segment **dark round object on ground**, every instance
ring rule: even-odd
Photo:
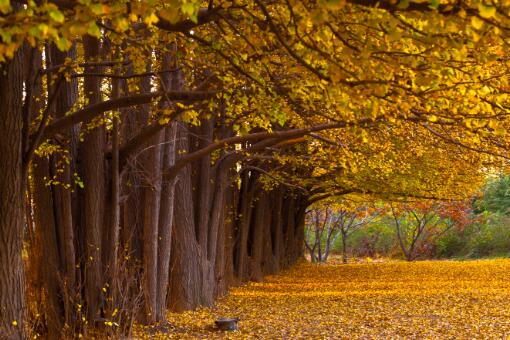
[[[215,323],[218,329],[224,331],[233,331],[238,330],[238,326],[237,324],[239,320],[239,318],[221,318],[217,320],[216,319]]]

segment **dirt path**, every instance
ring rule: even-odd
[[[199,310],[182,314],[169,314],[169,320],[173,327],[170,333],[143,337],[154,339],[187,338],[272,339],[409,338],[510,338],[510,260],[458,261],[432,261],[411,263],[401,262],[374,263],[345,265],[318,265],[302,263],[281,275],[269,277],[262,283],[254,283],[232,290],[229,296],[219,301],[216,308]],[[239,331],[226,333],[215,331],[212,326],[216,317],[240,317]]]

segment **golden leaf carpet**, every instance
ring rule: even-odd
[[[510,339],[510,259],[459,261],[389,262],[353,264],[320,264],[302,263],[281,274],[268,277],[261,283],[251,283],[231,290],[228,296],[219,300],[216,307],[183,313],[169,313],[168,318],[171,326],[163,333],[150,332],[148,328],[138,328],[135,334],[138,339],[352,339],[424,338],[459,339]],[[221,332],[214,329],[214,320],[220,317],[240,317],[239,332]]]

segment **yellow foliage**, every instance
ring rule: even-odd
[[[147,335],[142,329],[137,329],[137,338],[186,339],[201,338],[247,339],[258,338],[266,339],[385,338],[504,338],[510,334],[510,311],[508,307],[510,300],[510,260],[460,261],[393,262],[374,262],[346,265],[318,265],[302,263],[280,275],[272,276],[262,283],[252,283],[245,286],[232,289],[229,296],[219,301],[216,308],[204,309],[183,313],[169,313],[168,318],[172,328],[168,334]],[[213,329],[214,320],[219,317],[240,317],[240,330],[236,332],[220,332]]]

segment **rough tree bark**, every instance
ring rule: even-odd
[[[250,223],[253,210],[253,200],[259,186],[256,180],[257,176],[256,174],[250,174],[250,171],[244,171],[242,175],[241,190],[239,197],[238,212],[236,218],[236,225],[237,229],[236,236],[235,266],[237,278],[241,281],[243,281],[249,278],[248,245],[248,240],[250,233]]]
[[[84,207],[83,212],[85,235],[85,296],[87,304],[87,316],[90,322],[94,322],[100,311],[100,300],[103,282],[101,254],[102,242],[102,234],[104,218],[105,180],[104,151],[105,141],[104,128],[100,125],[85,132],[83,142],[80,146],[81,168],[84,187],[83,203]],[[84,92],[90,106],[101,101],[100,77],[85,77],[84,82]],[[84,40],[85,59],[90,61],[97,60],[99,56],[99,41],[95,38],[85,35]],[[97,66],[86,66],[85,73],[98,73]]]
[[[161,185],[160,208],[158,231],[157,283],[156,310],[156,321],[162,321],[166,319],[165,315],[168,303],[167,296],[169,288],[170,260],[172,240],[172,231],[174,216],[175,192],[175,179],[163,181]],[[170,126],[166,127],[164,131],[164,142],[162,146],[162,161],[161,168],[163,172],[175,164],[176,154],[177,122],[173,122]],[[161,74],[161,79],[163,90],[181,90],[183,87],[183,75],[181,71],[167,72]],[[175,54],[170,51],[176,51],[176,45],[171,45],[170,50],[162,55],[161,66],[163,70],[175,69],[177,62]],[[166,109],[171,104],[165,101],[161,104],[161,108]]]
[[[149,149],[146,156],[144,164],[146,181],[144,191],[144,206],[143,251],[144,281],[145,297],[145,315],[147,323],[154,323],[156,320],[157,300],[158,254],[158,228],[160,211],[161,193],[161,144],[163,140],[163,131],[161,131],[149,141]]]
[[[172,239],[172,231],[174,211],[175,191],[175,180],[171,181],[165,181],[162,183],[161,196],[161,206],[159,218],[158,235],[158,257],[157,280],[157,296],[156,317],[158,321],[164,320],[167,306],[167,295],[169,282],[170,264],[170,259]],[[163,169],[171,167],[175,162],[176,153],[175,151],[177,127],[175,123],[165,129],[165,136],[163,150]]]
[[[22,101],[23,82],[22,77],[22,52],[17,52],[11,60],[0,64],[0,175],[0,313],[0,337],[8,339],[25,339],[25,296],[24,267],[22,257],[22,238],[24,222],[23,215],[23,192],[24,184],[22,158],[22,130],[23,126]]]
[[[265,226],[267,222],[267,216],[269,208],[268,201],[268,193],[261,191],[260,195],[257,198],[252,221],[253,225],[250,229],[250,236],[248,241],[250,250],[250,279],[254,281],[261,281],[263,277],[262,264],[263,243]]]
[[[61,301],[61,276],[60,255],[55,214],[55,205],[53,198],[51,187],[45,183],[52,177],[49,171],[49,160],[46,158],[35,158],[33,167],[34,189],[34,212],[35,220],[39,232],[45,259],[44,266],[41,268],[42,272],[42,280],[46,295],[44,306],[45,316],[48,329],[48,336],[51,338],[58,338],[63,325],[63,311]]]
[[[61,273],[62,289],[66,291],[60,293],[67,296],[63,298],[64,308],[65,322],[70,323],[74,307],[71,305],[69,296],[74,297],[76,290],[76,262],[74,226],[73,222],[72,191],[75,186],[73,182],[72,173],[73,172],[71,159],[75,156],[78,137],[77,128],[73,128],[70,132],[62,134],[68,140],[68,144],[65,148],[66,154],[58,154],[54,157],[53,164],[55,178],[60,184],[53,187],[54,201],[60,248],[60,260],[62,264]],[[75,103],[77,96],[77,83],[75,79],[65,83],[57,89],[54,112],[57,119],[64,117]],[[60,65],[64,63],[66,58],[75,59],[75,47],[66,53],[61,52],[52,44],[49,49],[51,58],[51,65]]]
[[[175,221],[172,238],[170,274],[169,301],[169,307],[175,311],[181,311],[194,309],[202,303],[202,271],[203,253],[197,242],[196,231],[194,223],[195,217],[193,203],[193,199],[191,175],[191,165],[187,164],[180,172],[176,179],[176,193],[180,193],[175,197],[174,216]],[[188,133],[185,126],[179,125],[177,133],[177,149],[185,152],[189,150]]]

